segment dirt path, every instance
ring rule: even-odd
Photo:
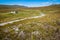
[[[14,20],[9,22],[1,23],[0,26],[3,26],[7,24],[11,24],[15,22],[21,21],[29,19],[37,18],[45,16],[45,14],[40,14],[42,15],[32,17],[22,18],[24,19]]]

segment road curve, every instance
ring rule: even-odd
[[[3,25],[11,24],[15,22],[21,21],[29,19],[37,18],[45,16],[45,14],[42,14],[38,16],[29,17],[17,20],[14,20],[9,22],[1,23],[0,26],[5,26]]]

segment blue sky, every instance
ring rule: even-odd
[[[60,0],[0,0],[0,4],[11,5],[21,5],[31,7],[36,7],[43,6],[47,6],[53,4],[60,4]]]

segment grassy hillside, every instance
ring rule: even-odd
[[[59,5],[54,5],[54,6],[47,6],[47,7],[35,7],[33,8],[31,7],[32,8],[24,7],[24,6],[23,7],[22,6],[16,6],[16,5],[15,6],[10,6],[8,5],[8,6],[6,5],[4,6],[2,5],[3,7],[1,7],[1,5],[0,6],[1,9],[0,9],[0,23],[2,23],[2,22],[7,22],[7,21],[15,20],[15,19],[21,19],[21,18],[25,18],[25,17],[37,16],[40,15],[41,12],[43,12],[43,13],[55,13],[55,12],[59,12],[60,13],[60,6]],[[12,14],[10,13],[11,11],[18,11],[18,13],[15,14]],[[16,6],[16,7],[15,6]],[[4,8],[3,7],[4,7]]]
[[[29,19],[17,22],[12,23],[14,24],[9,24],[2,26],[0,26],[0,39],[3,40],[60,40],[60,5],[56,5],[52,6],[43,7],[33,8],[28,8],[23,10],[25,11],[20,11],[20,13],[16,14],[3,13],[0,15],[4,17],[6,16],[6,17],[10,18],[11,17],[11,19],[14,20],[16,20],[12,18],[16,18],[20,19],[20,17],[23,18],[28,17],[41,15],[40,14],[42,11],[45,15],[45,16],[38,18]],[[3,22],[10,21],[10,19],[8,20],[5,18],[2,19],[1,17],[1,21]],[[3,21],[3,19],[5,20],[7,21]],[[7,16],[11,16],[10,17],[9,17]],[[13,15],[15,16],[12,16]],[[3,16],[3,15],[4,15],[4,16]]]

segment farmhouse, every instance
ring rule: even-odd
[[[19,12],[16,11],[10,11],[11,14],[15,14]]]

